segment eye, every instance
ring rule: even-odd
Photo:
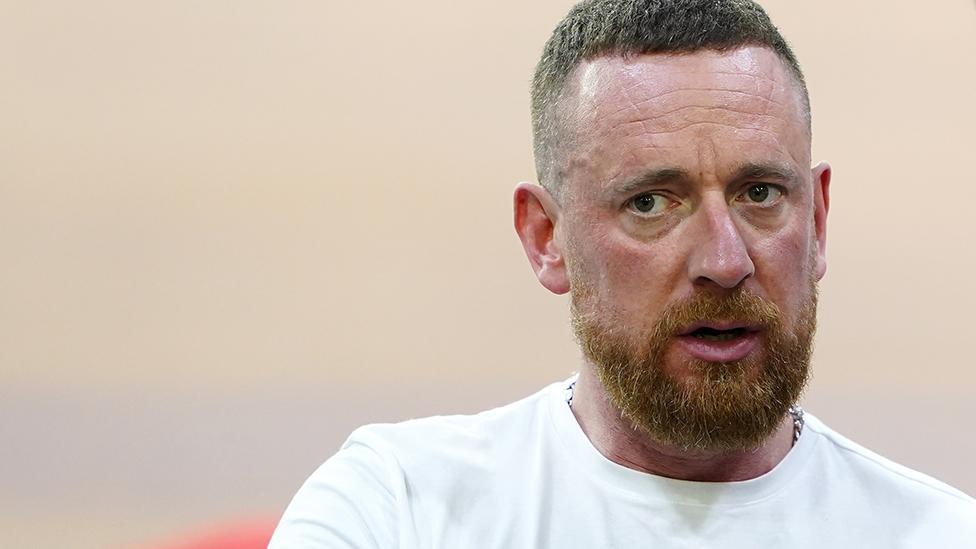
[[[666,210],[669,206],[672,200],[660,194],[654,193],[643,193],[629,200],[628,205],[636,212],[642,214],[649,214],[651,215],[660,213]]]
[[[752,184],[745,192],[742,196],[744,200],[758,204],[770,204],[776,201],[782,195],[782,191],[777,186],[766,184]]]

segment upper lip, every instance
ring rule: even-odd
[[[738,329],[742,329],[751,332],[755,332],[761,329],[759,325],[747,322],[731,321],[722,321],[699,321],[686,326],[679,333],[679,335],[688,335],[697,330],[703,328],[708,328],[721,331]]]

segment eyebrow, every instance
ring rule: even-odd
[[[737,171],[734,177],[735,180],[752,179],[777,179],[783,181],[792,181],[797,179],[797,175],[795,171],[787,165],[778,163],[758,163],[750,162],[742,165]]]
[[[621,194],[626,194],[641,188],[669,182],[688,179],[688,175],[686,171],[679,168],[663,168],[649,171],[641,174],[624,182],[619,185],[613,187],[613,192]]]
[[[648,171],[613,187],[613,192],[619,194],[626,194],[643,188],[662,184],[691,179],[687,171],[679,168],[668,167]],[[786,182],[797,180],[797,173],[788,165],[774,162],[748,162],[741,165],[733,175],[732,180],[737,181],[751,179],[772,179]]]

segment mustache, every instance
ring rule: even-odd
[[[767,330],[780,325],[782,316],[780,309],[771,301],[744,289],[739,289],[732,293],[723,295],[705,292],[697,293],[687,299],[670,304],[660,313],[655,328],[655,335],[662,337],[670,337],[690,331],[693,327],[705,324],[720,326],[742,326],[759,329]]]

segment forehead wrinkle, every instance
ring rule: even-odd
[[[616,171],[607,179],[608,183],[618,180],[635,164],[640,164],[649,149],[662,152],[670,150],[679,151],[687,150],[694,145],[691,141],[683,145],[675,145],[669,146],[656,144],[649,144],[629,150],[626,155],[627,161],[621,162]],[[780,136],[774,132],[759,128],[744,130],[738,127],[714,122],[694,122],[682,128],[665,132],[657,131],[656,134],[667,134],[678,133],[690,127],[713,125],[724,125],[738,131],[748,131],[768,136],[776,144],[775,149],[779,154],[783,154],[796,166],[798,170],[802,170],[802,166],[789,148],[781,146]],[[714,141],[715,138],[710,136],[707,140],[713,150],[713,154],[717,154],[717,147]],[[638,120],[628,123],[632,125],[645,125],[648,121]]]
[[[687,110],[721,111],[742,114],[752,118],[770,118],[780,122],[782,118],[778,116],[764,113],[759,113],[722,106],[685,105],[671,110],[655,114],[653,118],[663,118]]]
[[[686,150],[693,145],[694,139],[681,145],[670,145],[660,142],[652,137],[679,133],[690,128],[714,126],[725,127],[737,132],[748,132],[764,136],[780,154],[784,154],[800,169],[800,164],[791,151],[782,145],[780,133],[767,129],[768,125],[759,125],[758,127],[746,128],[734,124],[711,121],[688,122],[672,129],[651,128],[652,120],[639,119],[616,125],[593,138],[598,150],[601,146],[602,141],[600,137],[630,126],[636,126],[635,130],[626,133],[633,136],[638,135],[651,136],[651,142],[630,149],[626,151],[625,157],[616,170],[606,181],[611,182],[617,180],[628,171],[630,166],[641,163],[646,156],[649,150],[662,152],[672,150],[677,151]],[[708,137],[713,149],[717,150],[713,137]]]
[[[760,79],[750,78],[754,85],[745,90],[742,86],[723,86],[718,83],[713,86],[685,86],[659,91],[660,87],[648,86],[646,82],[638,82],[630,86],[624,86],[615,91],[610,85],[599,93],[589,97],[590,109],[597,116],[613,117],[623,112],[647,107],[652,109],[656,109],[656,104],[667,105],[675,103],[683,104],[687,98],[703,106],[710,104],[724,106],[728,104],[739,105],[748,108],[751,104],[756,107],[749,113],[768,112],[778,107],[785,115],[793,105],[776,99],[779,89],[773,80],[767,80],[770,86],[763,86]],[[619,93],[627,102],[622,107],[619,101],[601,101],[602,97],[608,96],[612,97],[614,93]]]
[[[778,58],[757,61],[753,58],[757,53],[761,57],[775,56],[774,52],[758,47],[759,52],[751,54],[752,46],[731,53],[706,51],[693,54],[653,54],[636,56],[632,58],[603,55],[582,61],[574,71],[574,77],[568,79],[565,98],[575,96],[576,114],[584,124],[595,116],[613,116],[644,105],[653,99],[664,99],[679,92],[714,91],[767,102],[761,106],[757,105],[756,112],[770,113],[776,106],[790,111],[793,101],[787,101],[783,92],[791,90],[802,96],[795,78]],[[705,68],[698,66],[683,67],[672,64],[685,57],[725,58],[726,68],[711,66]],[[620,106],[620,101],[606,101],[615,94],[628,99],[628,105]],[[600,112],[602,108],[614,108],[612,112]],[[673,86],[683,86],[677,89],[665,89]],[[721,82],[709,82],[718,77]],[[807,117],[801,112],[801,120]]]
[[[732,103],[744,105],[753,104],[755,108],[744,114],[769,115],[778,110],[783,113],[778,117],[786,119],[795,108],[801,121],[807,121],[808,115],[802,100],[802,92],[791,75],[783,74],[789,81],[777,77],[779,73],[770,76],[738,72],[714,71],[685,72],[686,75],[697,75],[710,78],[716,75],[736,76],[740,82],[719,82],[714,86],[683,86],[676,89],[667,89],[662,91],[655,78],[639,76],[637,69],[624,72],[627,82],[613,85],[620,82],[620,78],[608,78],[603,74],[596,78],[605,78],[608,85],[595,90],[587,97],[592,116],[615,117],[627,111],[639,110],[656,102],[670,102],[671,97],[680,94],[700,92],[703,103],[709,103],[711,92],[719,96],[725,95],[726,103],[729,96],[733,96]],[[601,101],[602,97],[612,96],[615,92],[627,99],[627,104],[621,106],[619,101]],[[599,112],[602,107],[615,109],[608,112]],[[746,79],[750,85],[743,85]]]
[[[714,122],[737,130],[750,130],[775,136],[764,128],[785,125],[784,113],[770,114],[773,109],[767,98],[748,92],[709,88],[696,88],[690,91],[715,92],[720,94],[729,93],[745,96],[742,109],[727,105],[689,105],[677,102],[680,106],[657,113],[652,109],[644,109],[640,107],[663,95],[670,95],[689,90],[671,90],[637,103],[633,102],[629,91],[622,93],[627,104],[606,115],[594,113],[602,118],[621,118],[624,112],[632,112],[633,120],[619,120],[592,137],[599,138],[618,132],[633,136],[642,132],[649,136],[670,134],[699,123],[694,120],[693,113],[722,111],[729,113],[730,123]],[[755,101],[763,101],[762,109],[749,109],[747,104]],[[683,118],[674,116],[681,112],[692,113]],[[638,130],[627,132],[627,128],[636,125]],[[652,110],[648,113],[642,112],[646,110]],[[634,88],[624,88],[630,91]],[[782,105],[774,102],[778,106]]]
[[[609,87],[614,87],[620,92],[625,92],[662,82],[676,80],[693,80],[688,84],[694,84],[694,79],[710,80],[716,77],[740,81],[749,80],[751,84],[736,91],[743,91],[746,87],[755,90],[755,95],[763,96],[777,104],[787,106],[794,101],[779,102],[772,99],[780,92],[794,91],[801,104],[805,104],[802,84],[773,50],[760,45],[746,45],[729,51],[704,50],[696,52],[669,54],[644,54],[630,57],[605,54],[582,61],[580,68],[580,79],[586,78],[592,85],[601,80],[605,86],[590,89],[589,99],[593,99]],[[693,65],[681,63],[684,58],[694,59]],[[806,110],[800,105],[802,111]]]
[[[674,129],[666,130],[652,128],[648,126],[650,120],[637,120],[620,125],[622,126],[640,125],[644,133],[656,135],[666,135],[679,133],[691,127],[704,126],[709,126],[709,125],[726,127],[738,131],[748,131],[763,134],[767,134],[774,138],[777,143],[779,142],[779,137],[775,132],[761,128],[744,128],[733,124],[711,121],[704,121],[690,122]]]
[[[746,96],[742,99],[753,99],[763,102],[764,114],[769,112],[771,106],[781,107],[788,107],[785,103],[778,102],[772,99],[773,89],[766,96],[746,91],[720,88],[681,88],[683,89],[671,90],[649,97],[634,101],[628,89],[623,91],[629,102],[628,104],[602,116],[612,117],[629,110],[637,110],[646,105],[672,95],[684,92],[707,92],[726,93],[735,95]],[[750,112],[727,109],[746,114],[756,114]],[[701,108],[711,108],[716,109],[724,107],[717,106],[711,107],[701,106]],[[690,108],[695,107],[694,105],[688,105],[680,108]],[[667,111],[661,114],[667,114],[675,111]]]
[[[774,88],[770,88],[769,93],[760,93],[758,87],[755,92],[732,88],[712,87],[684,87],[680,89],[671,90],[656,95],[643,100],[637,103],[641,104],[682,92],[710,92],[726,94],[740,95],[781,106],[787,106],[786,103],[772,100]]]
[[[761,88],[761,83],[769,83],[771,90],[780,89],[784,90],[790,87],[779,78],[762,73],[731,72],[716,70],[695,71],[687,70],[676,73],[670,70],[649,68],[646,74],[638,74],[635,70],[627,71],[622,75],[616,74],[609,78],[607,74],[589,74],[589,80],[607,80],[611,82],[623,80],[629,81],[625,84],[617,84],[619,91],[626,93],[636,89],[644,88],[649,83],[660,83],[676,77],[691,77],[711,84],[717,76],[734,77],[721,80],[729,85],[715,89],[737,90],[754,89],[757,93]],[[697,89],[716,88],[708,84],[703,88],[698,88],[693,81],[675,90],[668,90],[664,92]],[[596,88],[591,88],[591,98],[599,95]],[[744,80],[749,81],[748,85],[734,85]],[[611,88],[608,86],[603,89]]]

